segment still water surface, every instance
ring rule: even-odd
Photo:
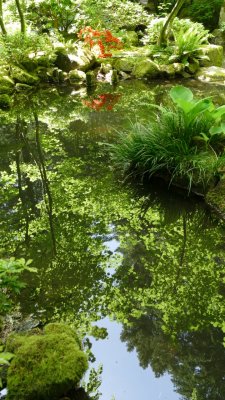
[[[116,400],[177,400],[225,400],[225,354],[222,329],[225,318],[224,296],[225,248],[225,226],[216,219],[199,199],[187,197],[167,189],[162,182],[124,184],[118,172],[113,169],[110,160],[108,143],[115,142],[117,133],[136,121],[144,122],[152,116],[151,103],[169,103],[167,92],[172,83],[126,82],[114,88],[104,84],[88,95],[84,90],[64,88],[45,88],[30,96],[18,94],[13,111],[0,113],[0,142],[1,203],[0,210],[1,255],[30,258],[39,273],[25,276],[27,284],[19,300],[22,316],[32,317],[43,323],[54,320],[63,320],[80,327],[82,333],[88,333],[96,363],[103,363],[102,400],[110,400],[114,394]],[[225,91],[220,87],[211,88],[189,81],[198,96],[209,91],[218,103],[224,103]]]

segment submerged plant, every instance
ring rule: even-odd
[[[173,101],[174,106],[170,108],[159,107],[155,106],[158,112],[154,120],[144,125],[137,123],[133,125],[128,133],[123,133],[119,135],[119,143],[112,146],[112,156],[116,163],[123,171],[125,175],[135,175],[150,176],[157,174],[163,175],[171,181],[181,179],[185,181],[189,189],[194,185],[199,185],[205,188],[210,181],[225,164],[225,156],[223,152],[225,141],[225,125],[223,121],[223,117],[225,113],[225,105],[216,109],[210,97],[200,100],[194,100],[192,91],[181,86],[177,86],[170,90],[170,96]]]

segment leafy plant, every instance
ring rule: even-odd
[[[191,90],[182,86],[177,86],[172,88],[170,92],[170,96],[173,101],[179,109],[183,111],[185,118],[185,123],[187,127],[191,127],[192,125],[201,121],[202,124],[205,120],[205,125],[203,130],[199,136],[195,134],[191,136],[191,140],[194,141],[200,140],[213,147],[213,150],[219,152],[220,147],[225,143],[225,125],[224,121],[225,109],[225,105],[217,108],[213,103],[211,98],[204,98],[200,100],[195,100],[191,91]]]
[[[11,307],[12,303],[10,299],[10,295],[15,294],[20,292],[20,290],[26,285],[20,280],[20,276],[24,271],[37,272],[35,268],[30,267],[32,260],[25,261],[22,257],[21,259],[17,259],[13,258],[7,259],[0,259],[0,290],[1,288],[0,297],[0,312],[1,314],[7,311]]]
[[[13,34],[0,37],[0,50],[1,62],[5,61],[10,64],[14,64],[20,66],[25,62],[30,61],[37,55],[42,56],[45,60],[45,62],[51,64],[52,60],[54,60],[56,56],[53,46],[50,40],[47,35],[38,35],[34,33],[27,35],[21,34],[20,32],[16,32]]]
[[[189,30],[193,30],[193,32],[197,32],[199,37],[203,39],[204,37],[204,42],[208,43],[208,39],[210,36],[208,31],[204,27],[201,23],[193,22],[189,19],[180,19],[176,17],[173,21],[169,37],[169,42],[171,45],[174,41],[174,38],[181,32],[188,32]],[[156,44],[158,40],[165,18],[158,17],[152,19],[149,23],[142,41],[145,44]]]
[[[146,125],[138,124],[133,125],[128,133],[123,133],[119,135],[119,143],[112,146],[112,157],[123,171],[125,175],[134,175],[151,176],[155,174],[164,174],[164,176],[170,176],[170,181],[177,179],[183,179],[190,191],[193,185],[200,185],[205,188],[210,181],[217,173],[218,169],[225,165],[225,157],[223,153],[225,141],[225,135],[223,119],[225,112],[225,106],[216,108],[210,98],[206,98],[199,100],[194,99],[191,90],[181,86],[177,86],[170,90],[170,95],[175,107],[167,108],[154,106],[158,111],[154,121],[150,122]]]
[[[8,366],[9,365],[12,358],[13,358],[14,354],[13,354],[9,352],[4,351],[4,347],[2,346],[0,346],[0,387],[4,386],[3,385],[1,375],[2,369],[3,371],[4,366]]]
[[[170,12],[175,2],[174,0],[160,0],[157,9],[159,15],[164,16],[169,12]]]
[[[206,28],[212,30],[216,28],[218,24],[220,10],[223,3],[223,0],[210,0],[212,1],[204,0],[193,0],[184,11],[184,15],[190,18],[194,21],[202,23]]]
[[[187,29],[183,28],[179,29],[179,31],[174,30],[175,46],[175,54],[179,56],[182,62],[184,58],[188,59],[191,55],[192,59],[193,57],[200,58],[199,51],[201,50],[201,46],[208,43],[208,38],[209,36],[208,31],[204,31],[204,30],[199,31],[198,27],[194,25]]]
[[[83,0],[82,5],[82,10],[85,12],[87,24],[91,26],[96,29],[108,29],[114,32],[118,31],[122,28],[128,27],[134,29],[140,25],[147,25],[152,16],[149,15],[141,4],[135,3],[129,0],[123,0],[122,2],[119,0],[110,1],[108,0],[98,0],[98,3],[94,0]]]
[[[33,0],[28,8],[28,18],[31,22],[34,28],[38,29],[41,32],[50,32],[53,30],[60,33],[66,38],[71,34],[76,34],[81,28],[82,25],[84,25],[87,18],[84,13],[82,9],[82,2],[79,0],[65,0],[59,1],[55,0],[45,1],[38,1]]]

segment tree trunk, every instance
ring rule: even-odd
[[[173,8],[170,13],[165,20],[165,21],[161,30],[158,41],[157,45],[161,46],[166,44],[166,38],[167,30],[169,26],[177,15],[184,4],[186,0],[177,0]]]
[[[220,11],[219,22],[219,26],[223,24],[224,24],[225,20],[225,0],[224,0]]]
[[[23,9],[22,11],[21,5],[19,0],[15,0],[16,5],[19,15],[21,27],[21,33],[25,34],[26,32],[26,26],[24,16]]]
[[[3,35],[6,35],[7,34],[3,20],[3,13],[2,4],[2,0],[0,0],[0,27]]]

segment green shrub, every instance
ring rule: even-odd
[[[171,181],[175,179],[182,179],[186,184],[190,190],[193,184],[205,188],[217,173],[220,168],[225,165],[225,157],[223,153],[225,141],[225,125],[223,122],[223,116],[225,112],[225,107],[216,108],[209,98],[198,100],[193,99],[193,95],[191,90],[178,85],[169,92],[174,104],[170,109],[161,107],[157,108],[159,112],[154,121],[150,122],[146,125],[138,124],[133,125],[128,133],[123,133],[119,135],[119,143],[112,146],[112,157],[125,175],[134,175],[151,176],[157,173],[170,176]]]
[[[13,337],[8,339],[7,346],[7,350],[15,351],[15,355],[8,370],[7,378],[8,394],[7,398],[10,400],[40,400],[59,399],[70,390],[76,388],[88,367],[86,356],[77,343],[76,335],[70,328],[63,324],[51,324],[45,328],[43,334],[35,335],[13,335]]]
[[[111,1],[107,0],[98,0],[96,3],[96,0],[84,0],[82,7],[86,16],[87,20],[86,25],[92,26],[92,28],[112,30],[114,32],[119,30],[122,28],[127,28],[133,30],[140,25],[147,25],[152,18],[144,9],[144,7],[140,4],[127,0],[122,1],[118,0]]]
[[[50,32],[53,30],[58,32],[66,38],[71,34],[77,33],[82,27],[86,25],[86,17],[82,8],[82,1],[78,0],[61,0],[60,2],[56,0],[52,0],[48,1],[43,0],[41,1],[31,1],[31,2],[28,8],[28,12],[27,19],[32,23],[33,27],[39,30],[39,32]]]
[[[199,37],[205,38],[205,42],[209,43],[208,42],[209,34],[208,32],[201,23],[193,22],[189,19],[183,19],[175,18],[172,24],[170,33],[169,37],[169,41],[173,42],[175,34],[176,36],[180,32],[186,32],[192,29],[195,33],[197,32]],[[143,44],[156,44],[158,40],[159,34],[165,19],[166,18],[158,17],[151,20],[148,25],[144,36],[142,40]]]
[[[54,49],[52,44],[50,40],[47,35],[39,35],[31,33],[24,35],[19,32],[10,35],[0,36],[0,52],[1,62],[6,62],[11,65],[14,64],[21,67],[31,64],[35,66],[42,64],[46,66],[50,66],[56,57]],[[36,61],[38,58],[38,64]]]
[[[223,0],[192,0],[194,1],[188,3],[186,8],[184,8],[183,15],[187,17],[192,19],[192,20],[203,24],[206,28],[211,30],[215,29],[218,25],[220,10],[223,3]]]

